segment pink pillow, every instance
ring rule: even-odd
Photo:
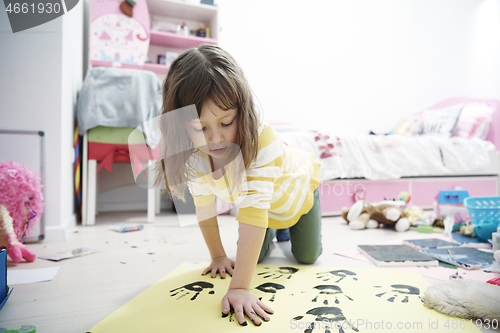
[[[466,104],[461,113],[452,135],[455,136],[467,138],[471,138],[476,137],[485,140],[488,134],[493,112],[492,108],[487,104],[483,102],[474,102]]]

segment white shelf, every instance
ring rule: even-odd
[[[210,22],[217,14],[217,6],[202,4],[187,3],[179,0],[147,0],[150,16],[159,15],[203,22]]]

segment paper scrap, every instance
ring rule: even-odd
[[[38,258],[48,260],[55,261],[59,261],[65,259],[77,257],[86,255],[99,252],[101,251],[99,250],[88,248],[77,248],[77,249],[60,252],[48,255],[43,256],[39,256]]]
[[[37,282],[51,281],[59,271],[60,265],[55,267],[42,268],[34,269],[23,269],[7,270],[7,284],[10,286],[18,284],[36,283]]]
[[[122,223],[120,224],[116,224],[109,226],[109,229],[122,233],[126,232],[142,230],[145,227],[141,224],[131,223]]]

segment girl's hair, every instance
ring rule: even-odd
[[[195,48],[189,49],[184,52],[172,63],[167,76],[163,83],[163,98],[162,115],[167,113],[194,104],[199,118],[204,103],[208,99],[212,100],[222,110],[237,109],[237,135],[235,144],[240,147],[245,171],[257,155],[258,147],[258,129],[259,121],[250,87],[241,69],[231,55],[219,47],[214,45],[205,44]],[[162,158],[156,169],[155,185],[165,184],[167,192],[171,198],[176,197],[185,201],[185,194],[189,171],[189,159],[196,149],[190,139],[185,126],[194,117],[176,112],[172,115],[176,121],[168,117],[159,117],[164,120],[169,118],[169,122],[160,120]],[[171,150],[173,141],[185,148],[180,153],[178,147],[174,157]]]

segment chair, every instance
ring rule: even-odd
[[[104,167],[111,173],[111,167],[113,163],[131,163],[128,144],[122,142],[127,142],[128,135],[135,128],[123,127],[107,127],[99,126],[89,130],[84,134],[83,145],[83,162],[82,213],[82,225],[95,225],[95,217],[98,213],[98,196],[97,175]],[[160,213],[160,196],[159,189],[153,189],[151,185],[147,193],[147,223],[154,223],[155,215]],[[147,162],[149,166],[155,162],[148,156],[141,156],[138,157],[141,162]],[[159,149],[158,145],[152,153],[157,156]],[[100,164],[98,168],[98,161]]]
[[[139,153],[133,153],[133,164],[142,162],[152,166],[159,153],[159,148],[158,144],[160,136],[159,129],[150,121],[156,117],[161,107],[161,82],[153,72],[142,70],[102,67],[94,67],[88,71],[79,94],[77,106],[77,111],[79,131],[83,138],[82,165],[82,225],[94,225],[97,212],[97,174],[103,167],[111,171],[111,166],[114,162],[131,163],[129,148],[128,136],[136,127],[141,126],[141,132],[145,134],[141,145],[148,149],[139,149]],[[147,222],[154,222],[155,212],[159,213],[159,190],[152,189],[152,186],[148,186],[148,206]],[[144,146],[144,140],[149,144]],[[96,166],[99,161],[101,166]],[[150,176],[148,181],[153,180]]]

